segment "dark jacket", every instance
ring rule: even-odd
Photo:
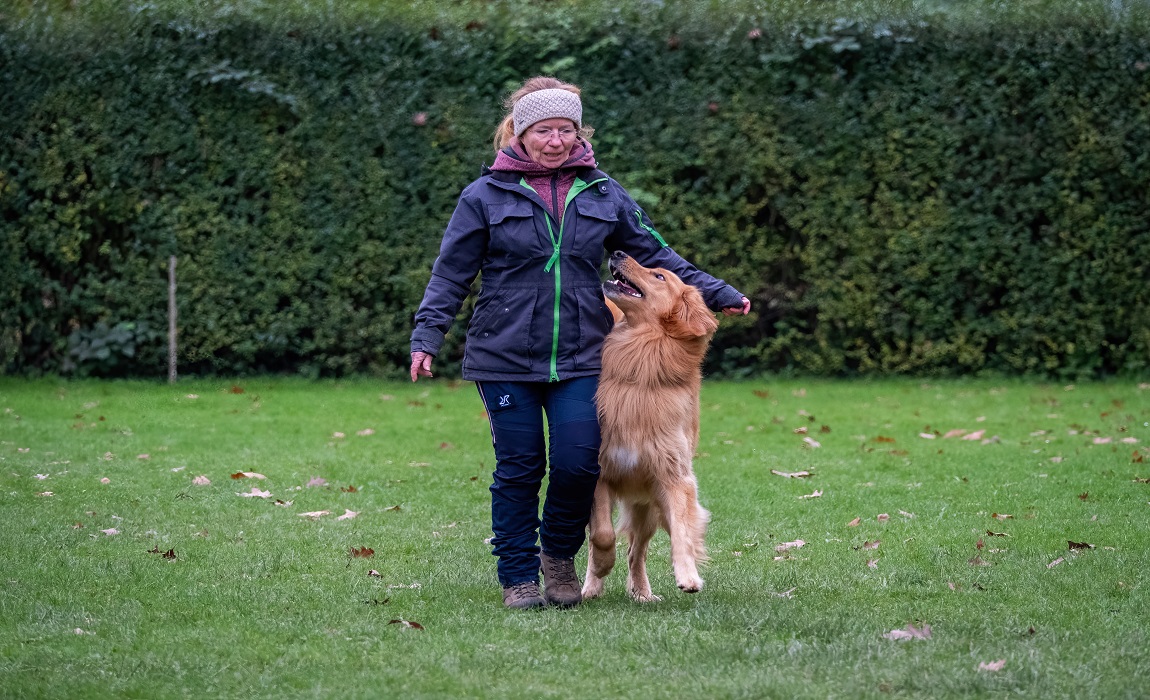
[[[602,294],[600,271],[605,251],[623,250],[646,267],[665,267],[699,289],[711,310],[742,306],[742,294],[724,282],[697,269],[673,251],[652,226],[650,220],[621,185],[596,168],[581,168],[569,193],[562,223],[555,221],[540,196],[516,173],[485,170],[482,176],[464,189],[446,230],[423,300],[416,314],[410,349],[436,355],[477,274],[482,272],[481,288],[466,338],[462,377],[475,381],[552,381],[599,374],[602,342],[613,323]]]

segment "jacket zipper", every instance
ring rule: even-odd
[[[606,180],[606,178],[601,178],[588,183],[576,178],[565,200],[564,217],[558,221],[559,231],[556,237],[552,223],[552,215],[548,212],[544,211],[549,236],[553,245],[553,253],[544,268],[544,272],[550,272],[554,267],[555,283],[555,297],[553,310],[552,346],[549,367],[549,381],[556,382],[560,380],[557,370],[557,360],[560,325],[561,276],[560,253],[566,215],[575,196],[592,185]],[[557,190],[556,185],[558,174],[552,179],[552,199],[557,213]],[[525,179],[521,179],[520,185],[534,192]]]

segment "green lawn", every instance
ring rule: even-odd
[[[608,594],[573,610],[503,610],[488,545],[491,439],[477,394],[470,383],[307,382],[298,380],[188,381],[177,384],[0,380],[0,697],[322,697],[769,698],[1001,696],[1103,698],[1150,697],[1147,576],[1150,571],[1150,482],[1150,458],[1150,389],[1134,380],[1072,386],[1004,381],[766,381],[705,384],[698,473],[702,503],[712,511],[705,590],[689,597],[674,586],[665,532],[657,535],[651,554],[651,586],[664,602],[638,606],[625,595],[621,570],[608,577]],[[884,634],[930,625],[930,639],[893,640]],[[945,438],[952,431],[984,431],[981,439]],[[811,472],[792,479],[771,472]],[[232,479],[242,471],[267,477]]]

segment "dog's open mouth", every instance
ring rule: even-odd
[[[624,276],[614,264],[609,267],[614,280],[606,283],[605,286],[610,286],[615,291],[621,295],[629,296],[635,298],[642,298],[643,294],[638,289],[625,275]]]

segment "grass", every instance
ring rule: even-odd
[[[651,554],[652,587],[664,602],[641,606],[625,597],[620,570],[609,576],[607,595],[576,610],[504,611],[488,549],[491,439],[473,386],[437,380],[419,385],[285,380],[191,381],[179,384],[0,380],[0,583],[0,697],[636,697],[1143,697],[1150,696],[1147,575],[1150,570],[1150,483],[1150,464],[1135,462],[1150,442],[1150,390],[1130,380],[1070,387],[1006,381],[747,382],[706,384],[698,472],[703,503],[713,512],[705,590],[690,597],[674,588],[666,534],[657,535]],[[932,637],[894,642],[885,632],[927,624]],[[983,441],[941,437],[951,429],[984,430]],[[770,470],[813,472],[810,478],[783,478]],[[807,544],[780,555],[775,547],[800,539]],[[266,480],[229,478],[240,471],[264,473]],[[253,486],[271,493],[269,498],[242,498]],[[821,447],[802,447],[801,426]],[[1001,660],[1001,671],[979,671],[979,664]],[[369,559],[349,555],[360,546],[375,550]],[[320,509],[332,513],[314,520],[299,514]],[[1068,540],[1096,546],[1071,552]]]

